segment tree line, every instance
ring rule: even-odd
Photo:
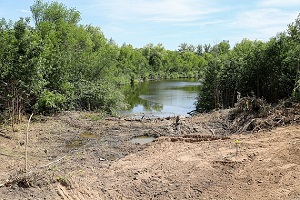
[[[135,48],[129,44],[117,45],[113,39],[107,39],[99,27],[79,24],[81,19],[80,12],[74,8],[68,8],[61,3],[55,1],[50,3],[36,0],[31,7],[32,17],[22,18],[15,22],[1,18],[0,23],[0,111],[1,121],[8,121],[14,123],[20,120],[21,115],[25,113],[37,113],[46,114],[53,113],[63,110],[100,110],[113,115],[119,110],[125,108],[124,95],[121,91],[120,85],[140,80],[149,79],[180,77],[197,77],[204,65],[201,57],[191,45],[182,44],[178,51],[166,50],[162,44],[148,44],[141,48]]]
[[[233,107],[236,102],[238,96],[244,97],[248,96],[261,98],[270,103],[278,103],[279,100],[291,98],[295,100],[300,100],[300,82],[299,71],[300,49],[300,14],[297,19],[289,25],[286,31],[282,32],[271,38],[266,43],[258,40],[253,41],[245,39],[238,43],[230,50],[225,49],[218,45],[215,50],[212,50],[207,60],[208,64],[204,69],[203,86],[199,94],[196,107],[199,112],[206,112],[215,109]]]
[[[0,107],[1,121],[15,123],[20,120],[21,114],[32,113],[48,114],[64,110],[100,110],[109,114],[116,114],[118,110],[126,108],[125,98],[120,86],[141,80],[167,78],[190,77],[200,78],[203,83],[196,106],[197,110],[203,112],[216,108],[223,108],[233,106],[239,92],[242,96],[253,95],[264,98],[270,102],[276,102],[281,99],[291,97],[300,98],[299,60],[300,48],[300,22],[299,18],[289,25],[287,31],[278,34],[267,42],[244,40],[237,44],[232,49],[226,40],[214,45],[207,44],[195,46],[191,44],[181,43],[176,51],[166,50],[162,44],[148,44],[141,48],[135,48],[129,44],[117,45],[113,39],[107,39],[99,27],[79,24],[81,19],[79,11],[74,8],[69,8],[58,2],[45,3],[41,0],[36,0],[31,7],[32,17],[22,18],[15,22],[9,21],[3,18],[0,21]]]

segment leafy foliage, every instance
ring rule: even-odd
[[[188,51],[167,51],[162,44],[155,45],[149,44],[139,50],[130,45],[124,44],[119,48],[112,39],[107,40],[99,27],[78,24],[81,18],[80,12],[73,8],[68,8],[57,2],[44,2],[40,0],[36,0],[31,7],[32,17],[35,27],[30,27],[30,18],[22,19],[16,22],[6,22],[5,18],[0,21],[1,46],[0,51],[0,97],[0,111],[2,118],[10,120],[13,124],[19,120],[21,115],[26,112],[33,112],[47,114],[71,109],[88,110],[101,110],[113,115],[119,110],[126,107],[124,100],[124,96],[119,88],[119,84],[126,84],[138,80],[176,77],[197,76],[199,72],[198,64],[201,58],[194,51],[193,45],[187,45]]]
[[[120,47],[111,39],[106,39],[100,28],[89,25],[80,25],[80,12],[73,8],[68,8],[57,2],[44,2],[40,0],[36,0],[31,9],[34,27],[30,26],[30,18],[22,19],[15,22],[0,19],[0,110],[1,118],[8,120],[13,124],[20,120],[20,116],[26,112],[33,112],[47,114],[71,109],[84,110],[101,110],[111,114],[116,114],[118,110],[125,108],[124,95],[121,91],[120,85],[148,79],[191,77],[198,77],[204,82],[197,103],[197,110],[204,112],[215,108],[232,107],[237,100],[237,95],[262,97],[269,102],[276,102],[281,99],[292,96],[296,99],[300,100],[300,80],[299,71],[300,43],[300,26],[299,17],[288,26],[288,30],[273,37],[268,42],[252,41],[245,39],[230,49],[229,41],[223,41],[215,45],[206,44],[195,46],[191,44],[181,43],[176,51],[166,50],[161,43],[155,45],[151,43],[139,49],[125,43]]]
[[[283,32],[278,34],[274,37],[270,38],[267,42],[244,40],[234,46],[230,51],[225,41],[213,46],[210,51],[207,45],[205,52],[209,51],[210,55],[214,55],[213,59],[209,62],[205,71],[204,70],[203,86],[198,98],[198,101],[196,106],[198,111],[205,112],[217,108],[233,107],[237,100],[238,96],[247,97],[257,97],[265,99],[268,103],[276,103],[282,99],[293,97],[300,101],[299,61],[300,57],[299,44],[300,25],[298,16],[295,22],[289,25],[287,33]]]

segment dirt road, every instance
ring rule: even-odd
[[[30,171],[26,177],[21,171],[24,169],[24,134],[26,130],[26,123],[19,125],[17,132],[12,132],[8,126],[1,129],[0,144],[0,199],[273,199],[300,199],[300,125],[293,125],[253,134],[248,133],[236,135],[225,134],[221,135],[215,133],[216,131],[206,125],[211,116],[203,115],[178,120],[177,118],[143,120],[110,118],[105,120],[95,120],[95,114],[83,113],[66,113],[53,117],[36,117],[31,124],[28,150],[29,158],[28,162]],[[142,145],[129,142],[131,138],[140,135],[147,135],[156,137],[154,142]]]

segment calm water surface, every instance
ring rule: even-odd
[[[187,113],[191,111],[195,110],[195,106],[196,98],[198,95],[200,87],[200,83],[195,79],[177,79],[175,80],[169,80],[149,81],[136,84],[127,89],[127,101],[130,105],[130,108],[126,111],[121,112],[122,115],[128,115],[141,116],[145,115],[149,117],[164,117],[178,115],[188,115]]]
[[[144,136],[138,136],[140,137],[136,137],[130,140],[129,142],[133,143],[144,144],[152,142],[155,138],[154,137]]]

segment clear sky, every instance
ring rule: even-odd
[[[244,38],[266,41],[277,33],[286,30],[288,24],[294,22],[300,12],[300,0],[57,0],[69,8],[73,7],[80,11],[82,19],[80,24],[90,24],[94,26],[99,26],[107,38],[113,38],[120,46],[124,43],[131,44],[135,47],[139,48],[151,43],[155,44],[162,43],[165,49],[176,50],[181,43],[186,43],[195,45],[202,44],[216,44],[223,40],[229,40],[232,47]],[[0,18],[10,19],[15,21],[22,17],[31,17],[30,6],[34,4],[34,0],[0,0]]]

